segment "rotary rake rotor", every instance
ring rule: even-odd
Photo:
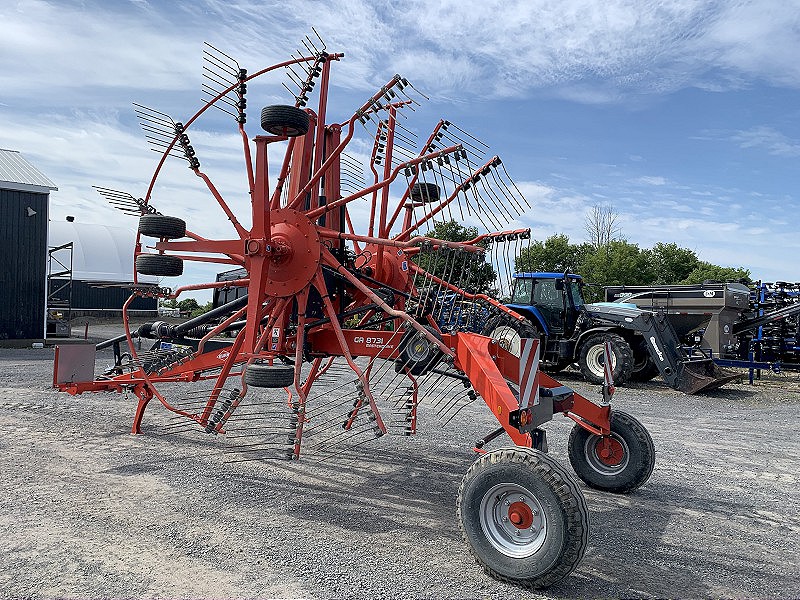
[[[228,55],[208,45],[204,53],[205,103],[184,122],[141,104],[135,107],[148,142],[161,156],[143,199],[103,187],[98,190],[117,208],[140,217],[135,254],[136,276],[179,277],[187,260],[239,268],[242,275],[233,281],[190,284],[173,290],[137,282],[123,310],[126,334],[97,346],[115,348],[115,366],[91,381],[67,377],[68,348],[59,349],[54,383],[74,395],[86,391],[132,391],[138,399],[132,430],[140,434],[144,412],[153,398],[174,415],[164,431],[216,435],[229,441],[229,460],[315,456],[326,460],[358,451],[360,445],[388,434],[413,435],[418,431],[420,405],[425,402],[444,425],[482,398],[499,424],[474,446],[482,457],[466,476],[458,497],[462,530],[477,559],[491,575],[532,587],[544,587],[566,576],[579,563],[588,539],[586,503],[572,476],[546,454],[546,436],[540,426],[561,411],[585,434],[572,462],[606,465],[610,490],[623,479],[628,491],[645,483],[653,463],[629,466],[621,457],[636,441],[612,427],[610,405],[593,403],[538,370],[538,340],[523,340],[521,356],[511,355],[494,340],[474,333],[474,320],[498,313],[521,318],[497,300],[510,283],[515,255],[530,238],[530,229],[513,225],[530,207],[501,163],[480,141],[449,121],[440,120],[426,136],[408,122],[408,113],[426,99],[407,79],[397,74],[350,113],[331,119],[330,80],[343,54],[329,52],[320,38],[304,40],[304,49],[286,61],[250,74]],[[137,295],[176,298],[188,290],[238,287],[246,289],[246,295],[178,325],[158,321],[131,329],[127,308]],[[193,137],[211,108],[229,115],[242,149],[240,185],[232,194],[216,184]],[[196,208],[205,202],[202,218],[168,216],[170,202],[161,183],[166,160],[180,159],[202,183],[205,197],[191,200]],[[248,92],[257,80],[284,72],[291,101],[260,110],[260,135],[248,135]],[[516,447],[488,453],[482,447],[506,433]],[[226,217],[229,235],[209,236],[208,220]],[[154,340],[149,350],[137,352],[135,338]],[[434,233],[451,228],[461,235],[441,240]]]

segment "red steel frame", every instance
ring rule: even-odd
[[[374,278],[414,294],[413,284],[401,263],[416,255],[420,241],[480,253],[483,236],[465,244],[411,236],[421,225],[454,200],[460,188],[416,224],[406,220],[399,235],[389,235],[409,194],[407,190],[394,211],[389,208],[389,187],[401,171],[463,150],[459,145],[425,153],[392,168],[391,143],[399,103],[382,106],[389,111],[385,166],[381,174],[374,170],[375,182],[358,193],[340,197],[338,159],[353,135],[355,120],[373,111],[390,90],[404,81],[396,75],[345,123],[325,125],[331,64],[344,55],[331,53],[321,64],[320,96],[316,111],[308,110],[311,125],[307,134],[289,140],[274,189],[270,190],[268,152],[271,143],[287,141],[283,136],[257,136],[252,144],[240,122],[251,207],[252,225],[249,230],[241,224],[209,178],[198,167],[193,167],[232,224],[236,236],[214,241],[187,230],[188,241],[158,241],[153,249],[186,259],[244,266],[249,276],[237,282],[248,286],[248,305],[227,319],[204,338],[197,353],[189,359],[157,373],[147,373],[142,369],[89,382],[53,383],[70,394],[94,391],[132,391],[138,399],[132,431],[139,434],[145,409],[154,397],[167,409],[206,426],[228,377],[239,375],[255,360],[270,362],[284,356],[295,360],[295,401],[301,410],[294,455],[299,456],[305,403],[312,385],[328,367],[325,356],[343,357],[363,386],[364,402],[371,404],[379,428],[386,431],[371,393],[368,374],[354,361],[354,355],[396,359],[399,339],[373,348],[362,342],[366,338],[391,338],[391,331],[343,328],[336,315],[346,309],[341,298],[330,298],[323,273],[323,266],[342,276],[354,300],[349,307],[373,304],[393,319],[394,332],[404,327],[420,332],[445,355],[452,357],[454,367],[464,372],[479,395],[516,445],[531,446],[531,435],[510,424],[509,415],[521,406],[506,382],[519,378],[520,361],[488,338],[472,333],[441,334],[441,340],[403,310],[403,302],[391,307],[338,260],[333,250],[344,243],[374,248]],[[574,392],[568,400],[555,404],[553,412],[561,412],[591,432],[606,436],[610,431],[609,406],[596,404]],[[215,383],[203,410],[193,414],[173,406],[157,387],[163,382],[194,382],[207,379]],[[362,197],[371,197],[371,213],[377,220],[367,236],[354,232],[346,206]],[[226,350],[203,351],[204,341],[241,316],[247,322]],[[327,322],[305,333],[307,304],[312,287],[319,293]],[[157,165],[144,201],[150,203],[163,163],[178,139],[178,134]],[[122,309],[129,351],[136,360],[137,355],[129,322],[130,297]],[[308,56],[269,67],[248,77],[246,81],[284,66],[302,62],[318,64],[318,57]],[[311,373],[301,385],[300,371],[306,352],[312,357]],[[540,372],[539,385],[545,388],[559,388],[560,382]],[[220,287],[218,282],[178,288],[172,298],[186,290]],[[285,327],[293,313],[297,315],[296,335],[285,335]],[[185,123],[183,131],[187,130],[213,102],[212,100]],[[474,297],[437,277],[432,280],[469,298]],[[324,176],[325,205],[320,204],[320,182]],[[486,296],[482,298],[516,317],[513,312]],[[285,186],[289,199],[282,207],[280,195]],[[345,223],[339,223],[339,207],[344,207]],[[137,238],[136,253],[142,253],[142,240]],[[273,327],[281,334],[272,340]],[[234,89],[233,85],[214,100]],[[224,434],[221,423],[216,430]],[[247,386],[242,384],[242,398]]]

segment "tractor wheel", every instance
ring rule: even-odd
[[[592,433],[578,425],[574,426],[569,437],[568,450],[570,461],[576,473],[588,486],[605,491],[620,493],[631,492],[645,483],[653,471],[655,460],[655,451],[652,439],[646,428],[634,417],[622,411],[612,411],[610,417],[611,435],[601,436]]]
[[[271,105],[263,108],[261,114],[261,127],[270,134],[291,137],[296,137],[306,134],[309,128],[309,115],[303,110],[294,106],[282,105]]]
[[[165,239],[173,239],[185,237],[186,227],[186,222],[179,218],[169,216],[150,214],[140,216],[138,230],[140,234],[150,237]]]
[[[141,274],[161,277],[166,276],[180,276],[183,272],[183,260],[178,257],[168,255],[154,254],[140,254],[135,258],[136,271]]]
[[[282,388],[291,386],[294,382],[294,367],[290,365],[278,364],[274,364],[252,363],[246,367],[244,375],[244,383],[250,387],[263,388]]]
[[[491,577],[528,588],[544,588],[557,582],[572,572],[581,559],[588,543],[589,516],[584,497],[575,478],[554,459],[539,451],[528,448],[517,447],[500,449],[484,455],[473,464],[462,480],[457,499],[457,512],[462,534],[476,560]]]
[[[486,336],[498,341],[499,345],[507,351],[517,357],[521,356],[521,338],[540,338],[540,333],[537,327],[532,324],[528,319],[518,320],[506,315],[501,315],[489,321],[481,333]]]
[[[426,374],[439,362],[443,355],[440,349],[430,341],[419,331],[412,329],[405,334],[398,347],[398,357],[396,361],[396,369],[399,373],[406,367],[411,375],[418,376]],[[437,339],[441,340],[441,336],[437,330],[430,326],[423,326],[426,330],[434,335]]]
[[[631,374],[630,381],[641,382],[646,382],[651,380],[660,374],[658,367],[650,356],[646,341],[642,340],[634,349],[634,362],[633,369]]]
[[[430,183],[415,183],[412,187],[410,194],[410,197],[413,202],[431,203],[440,201],[440,189],[436,184]]]
[[[634,360],[633,352],[627,341],[619,335],[612,333],[600,333],[588,337],[583,343],[580,348],[578,364],[581,372],[586,380],[591,383],[600,384],[604,383],[604,345],[606,341],[610,341],[612,346],[612,372],[614,384],[619,386],[624,384],[630,377],[633,368]]]

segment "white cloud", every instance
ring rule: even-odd
[[[661,176],[642,176],[635,180],[636,182],[648,185],[657,186],[663,186],[668,182],[665,178]]]
[[[772,155],[793,157],[800,156],[800,142],[792,140],[783,134],[772,128],[767,126],[761,126],[738,132],[730,137],[731,140],[738,143],[741,148],[762,148]]]
[[[349,0],[238,1],[204,0],[183,3],[20,0],[0,6],[0,146],[20,150],[61,188],[52,195],[54,219],[82,210],[77,219],[110,222],[121,219],[90,187],[93,183],[144,195],[158,155],[147,150],[129,103],[134,99],[185,120],[200,104],[202,42],[206,40],[238,59],[249,72],[286,58],[315,24],[332,51],[345,51],[345,59],[332,65],[331,119],[344,119],[397,71],[434,98],[433,109],[458,102],[452,109],[481,124],[487,110],[506,116],[506,139],[519,145],[518,133],[532,130],[516,123],[532,115],[504,111],[503,99],[549,95],[589,104],[628,103],[694,86],[717,91],[741,88],[762,81],[789,88],[800,88],[799,40],[800,1],[608,0],[511,0],[408,0],[402,4]],[[519,184],[535,208],[523,218],[540,238],[563,231],[575,241],[584,238],[582,214],[600,198],[608,198],[622,212],[630,239],[645,246],[672,234],[679,244],[703,248],[704,257],[715,262],[767,255],[767,243],[780,240],[787,249],[778,260],[797,252],[787,224],[775,224],[774,235],[760,234],[762,227],[738,227],[745,191],[677,185],[675,174],[649,175],[625,167],[626,160],[641,164],[643,156],[626,153],[606,160],[619,162],[614,169],[593,165],[605,175],[584,186],[571,157],[544,181]],[[243,220],[248,213],[240,141],[230,123],[210,114],[190,132],[192,140],[215,183]],[[180,161],[169,161],[153,199],[165,210],[201,223],[195,228],[210,236],[230,235],[230,226],[203,185]],[[790,157],[800,155],[800,142],[764,125],[736,132],[712,132],[711,139],[727,139],[747,148]],[[262,84],[251,84],[248,131],[257,132],[257,111],[262,105],[286,102],[283,72],[275,72]],[[426,136],[426,124],[416,119],[433,111],[429,105],[411,116],[409,126]],[[362,159],[370,150],[363,138],[353,144]],[[353,213],[361,228],[367,217],[361,204]],[[572,157],[570,149],[556,146],[553,152]]]

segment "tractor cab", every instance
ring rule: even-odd
[[[533,324],[548,336],[556,335],[569,337],[575,326],[579,315],[584,305],[582,290],[584,284],[581,276],[569,273],[531,272],[513,274],[514,282],[511,299],[507,306],[521,314],[534,316]]]

